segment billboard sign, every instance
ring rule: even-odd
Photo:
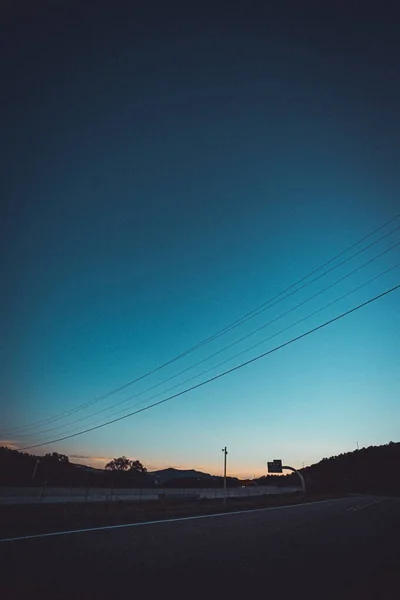
[[[268,469],[268,473],[274,474],[278,473],[282,473],[282,460],[278,459],[274,459],[272,462],[268,462],[267,465]]]

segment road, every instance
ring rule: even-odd
[[[148,598],[205,597],[275,598],[377,600],[397,600],[400,596],[400,558],[398,537],[400,529],[400,498],[359,496],[313,503],[200,518],[192,518],[43,537],[0,542],[1,596],[7,600],[23,598],[84,599],[144,597]]]
[[[25,487],[0,487],[0,505],[33,504],[48,504],[71,503],[121,501],[140,501],[157,500],[160,494],[172,495],[186,497],[194,494],[201,498],[223,498],[225,493],[223,488],[202,488],[172,489],[157,488],[143,489],[135,488],[121,489],[97,488]],[[228,488],[226,493],[230,497],[243,497],[258,496],[268,494],[273,495],[299,492],[300,488],[293,486],[249,486]]]

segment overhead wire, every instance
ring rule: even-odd
[[[41,427],[45,424],[60,420],[108,398],[113,395],[140,381],[193,352],[204,345],[232,330],[258,315],[301,290],[354,258],[360,254],[394,233],[400,229],[400,226],[384,235],[346,259],[294,290],[295,287],[357,246],[364,241],[383,229],[396,220],[400,218],[400,213],[395,216],[344,250],[285,289],[221,330],[192,347],[170,360],[121,386],[78,406],[48,418],[39,420],[33,423],[7,429],[2,431],[2,435],[7,435],[13,432],[19,432],[36,428]],[[282,298],[279,298],[287,292],[291,292]]]
[[[141,408],[126,415],[115,418],[103,424],[91,427],[79,432],[65,436],[49,441],[20,448],[20,450],[26,450],[44,446],[66,440],[104,427],[120,421],[158,406],[206,385],[255,362],[316,332],[384,297],[392,293],[400,288],[400,284],[391,288],[350,309],[331,319],[271,349],[227,370],[186,389],[145,407]]]
[[[44,434],[52,431],[56,431],[69,426],[86,420],[101,414],[110,410],[157,388],[180,376],[224,352],[266,328],[309,302],[374,262],[392,250],[400,245],[400,241],[396,243],[344,275],[332,283],[313,294],[293,307],[283,312],[273,319],[255,329],[247,334],[225,346],[217,351],[173,375],[127,398],[116,402],[109,406],[83,417],[55,427],[45,429],[38,432],[25,433],[24,437]],[[166,390],[175,389],[176,385]],[[185,380],[185,382],[189,381],[194,378],[190,378],[189,380]]]
[[[251,346],[232,356],[189,378],[156,394],[152,395],[151,397],[133,404],[126,408],[112,413],[107,418],[111,417],[115,415],[119,415],[135,407],[151,401],[204,375],[235,359],[278,336],[340,301],[391,271],[399,267],[400,263],[396,264],[363,283],[323,306],[317,309],[286,327]],[[74,420],[66,425],[66,427],[87,419],[86,418]],[[136,394],[124,400],[127,401],[137,398]],[[76,428],[62,433],[64,434],[76,431]],[[104,418],[93,423],[94,424],[103,422]],[[42,433],[53,431],[60,428],[43,431]],[[103,410],[90,416],[95,416],[106,410]],[[51,438],[43,438],[43,442]]]

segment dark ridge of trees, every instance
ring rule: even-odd
[[[127,459],[125,456],[114,458],[114,459],[106,464],[105,468],[112,482],[115,487],[130,487],[134,486],[138,487],[147,485],[148,481],[147,474],[147,470],[140,461]]]
[[[310,491],[344,492],[355,493],[400,494],[400,476],[399,472],[400,462],[400,443],[391,442],[381,446],[372,446],[328,458],[324,458],[320,462],[305,468],[301,469],[307,486]]]
[[[106,464],[105,469],[113,472],[117,471],[121,472],[129,470],[132,461],[131,461],[124,456],[118,458],[114,458],[113,460]]]
[[[267,485],[290,486],[294,486],[299,487],[299,479],[297,475],[293,473],[284,475],[276,475],[270,474],[261,477],[255,480],[258,486],[263,486]]]
[[[32,477],[36,465],[37,457],[33,455],[21,452],[5,447],[0,447],[0,484],[5,485],[17,485],[21,482],[28,482]]]
[[[147,470],[140,461],[128,459],[124,456],[118,458],[114,458],[113,460],[106,464],[105,469],[109,471],[116,472],[127,472],[131,475],[133,475],[137,478],[146,474]]]
[[[131,487],[153,487],[153,481],[140,461],[132,461],[123,457],[109,462],[107,470],[94,469],[70,463],[68,457],[54,452],[41,457],[0,446],[0,485],[11,486],[38,486],[46,484],[50,486]],[[301,470],[306,482],[308,491],[392,494],[400,495],[400,443],[391,442],[385,445],[369,447],[324,459],[317,463]],[[253,480],[242,481],[235,478],[227,477],[227,486],[232,487],[242,485],[298,485],[298,479],[295,473],[286,476],[269,475]],[[211,477],[209,478],[179,478],[168,481],[157,487],[184,488],[223,487],[223,477]]]
[[[0,446],[0,485],[11,486],[39,486],[46,485],[51,486],[80,487],[86,486],[95,487],[138,487],[147,484],[146,475],[146,468],[138,461],[131,461],[127,459],[129,463],[127,470],[112,469],[108,470],[95,469],[70,463],[67,456],[54,452],[41,457]],[[118,461],[121,459],[113,459]]]

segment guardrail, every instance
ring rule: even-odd
[[[224,488],[192,488],[188,489],[144,488],[115,489],[105,488],[58,488],[45,486],[36,488],[0,488],[0,505],[12,504],[66,503],[111,502],[119,501],[124,502],[170,499],[181,499],[224,498]],[[259,496],[267,494],[281,494],[298,492],[299,488],[291,486],[246,486],[248,487],[227,488],[227,497],[246,497]]]
[[[169,492],[165,492],[163,493],[159,493],[158,495],[158,499],[180,499],[189,500],[200,499],[200,494],[198,493],[179,493]]]

